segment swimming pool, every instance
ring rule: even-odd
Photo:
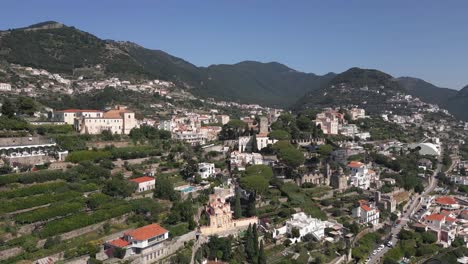
[[[180,190],[181,192],[186,193],[192,192],[196,189],[195,188],[194,186],[189,186],[187,187],[186,187]]]

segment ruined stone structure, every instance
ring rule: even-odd
[[[330,185],[335,189],[339,191],[343,191],[347,189],[348,187],[348,178],[344,173],[342,168],[340,167],[338,171],[336,171],[331,175],[330,180]]]
[[[214,194],[210,195],[208,204],[205,208],[205,212],[208,216],[209,220],[209,226],[204,226],[200,227],[200,232],[204,235],[220,234],[233,231],[240,230],[247,228],[249,224],[253,224],[258,222],[258,217],[253,217],[241,219],[233,219],[230,204],[226,200],[226,192],[217,192]]]

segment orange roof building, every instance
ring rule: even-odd
[[[166,245],[157,245],[169,238],[169,231],[157,224],[154,223],[149,225],[138,228],[131,231],[126,232],[122,237],[108,241],[104,245],[104,252],[110,257],[114,257],[115,251],[116,248],[125,249],[125,256],[145,253],[146,254],[155,248],[159,249],[157,257],[161,257],[164,250],[159,250]]]
[[[442,207],[442,209],[448,210],[452,210],[459,209],[460,207],[460,206],[454,197],[448,196],[442,196],[437,198],[436,197],[435,202],[436,204]]]
[[[353,168],[360,168],[364,166],[365,165],[361,162],[357,161],[351,161],[348,165],[348,167]]]
[[[439,222],[444,220],[445,216],[440,214],[438,214],[434,213],[436,214],[427,215],[425,218],[426,221],[439,221]]]
[[[453,197],[447,196],[442,196],[444,197],[440,197],[435,200],[437,204],[446,205],[452,205],[457,204],[457,202]]]
[[[168,234],[169,231],[157,224],[149,224],[151,225],[144,226],[128,232],[124,234],[124,235],[128,237],[132,240],[142,241],[150,239],[155,237],[162,236],[165,234]]]
[[[143,192],[155,189],[155,178],[147,176],[144,176],[142,177],[135,178],[133,179],[128,180],[137,184],[137,193]]]
[[[110,244],[116,247],[122,248],[128,246],[130,243],[127,241],[121,238],[120,238],[107,242]]]
[[[136,183],[142,183],[151,181],[155,181],[155,178],[147,176],[142,176],[144,177],[140,177],[128,180]]]

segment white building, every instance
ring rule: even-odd
[[[139,193],[144,192],[149,190],[153,190],[155,187],[155,178],[147,176],[143,176],[143,177],[134,178],[129,180],[137,184],[137,188],[136,192]]]
[[[181,131],[183,132],[179,132],[173,133],[173,138],[175,139],[184,141],[192,145],[192,146],[201,145],[205,144],[207,140],[206,135],[200,132],[188,131]]]
[[[316,115],[315,125],[320,127],[324,134],[327,134],[334,135],[338,134],[339,124],[343,122],[344,120],[344,115],[334,110],[330,109]]]
[[[416,144],[411,144],[408,146],[410,149],[414,149],[419,148],[419,154],[421,155],[440,156],[441,152],[441,148],[440,145],[431,143],[414,143]]]
[[[253,137],[251,136],[240,136],[238,139],[238,151],[241,152],[248,152],[252,151],[253,141]],[[270,139],[266,134],[259,134],[257,135],[256,136],[256,142],[258,150],[260,150],[268,146],[268,145],[272,145],[276,143],[278,140],[274,139]]]
[[[215,165],[212,163],[199,163],[198,166],[198,173],[200,174],[201,178],[206,179],[215,176]]]
[[[358,127],[354,124],[348,124],[346,125],[342,125],[339,129],[339,133],[342,135],[349,137],[355,137],[359,132]]]
[[[356,187],[363,189],[368,189],[370,186],[371,181],[376,179],[377,177],[375,171],[368,169],[367,165],[363,163],[356,161],[352,161],[346,166],[350,169],[351,173],[350,180],[350,185]]]
[[[0,83],[0,91],[5,92],[9,92],[13,89],[11,89],[11,84],[7,83]]]
[[[230,117],[227,115],[219,115],[216,117],[218,122],[219,123],[223,125],[227,124],[230,120]]]
[[[232,151],[230,155],[230,161],[231,169],[237,168],[239,170],[245,170],[245,166],[248,165],[259,165],[263,164],[263,156],[259,153],[242,153],[238,151]]]
[[[350,115],[352,120],[356,120],[361,118],[365,118],[365,110],[360,108],[352,108],[349,112]]]
[[[370,204],[366,201],[361,200],[360,202],[359,200],[360,206],[352,210],[353,216],[353,217],[358,218],[359,223],[362,224],[369,224],[377,225],[379,222],[379,214],[380,214],[379,210]]]
[[[172,132],[175,127],[175,125],[173,121],[171,120],[161,120],[159,124],[158,129]]]
[[[168,239],[169,237],[169,231],[165,229],[157,224],[150,224],[124,233],[123,237],[119,238],[109,241],[104,244],[104,248],[105,252],[113,257],[115,248],[125,249],[125,257],[127,257],[136,254],[143,254],[147,251],[152,251],[152,247]]]
[[[334,226],[334,224],[330,222],[317,219],[307,215],[303,212],[293,214],[291,218],[287,221],[285,226],[274,230],[273,234],[273,238],[286,234],[292,234],[292,229],[297,229],[299,232],[299,237],[293,237],[289,239],[294,243],[301,242],[305,235],[310,234],[318,241],[325,237],[325,228]]]

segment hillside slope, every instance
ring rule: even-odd
[[[286,107],[307,92],[318,88],[323,83],[328,81],[333,74],[321,76],[296,71],[278,63],[243,62],[232,65],[214,65],[207,67],[198,67],[188,62],[159,50],[151,50],[130,42],[118,42],[110,40],[103,40],[89,33],[52,21],[48,21],[27,27],[0,32],[0,60],[31,67],[45,69],[51,72],[71,75],[83,73],[80,69],[90,69],[98,70],[109,76],[117,76],[125,78],[154,78],[171,81],[183,87],[191,89],[193,93],[201,96],[238,101],[246,103],[258,103]]]
[[[393,77],[380,71],[369,69],[352,68],[337,75],[319,89],[313,91],[307,94],[299,100],[294,106],[296,110],[311,108],[317,108],[339,106],[344,106],[357,105],[364,108],[370,112],[380,112],[385,109],[385,105],[388,98],[398,93],[404,93],[405,91],[395,80]]]
[[[402,77],[397,79],[401,86],[407,90],[407,93],[420,98],[422,100],[429,103],[437,104],[441,107],[446,109],[459,119],[468,120],[468,86],[465,86],[462,90],[458,91],[451,89],[438,87],[432,84],[420,79],[409,77]]]

